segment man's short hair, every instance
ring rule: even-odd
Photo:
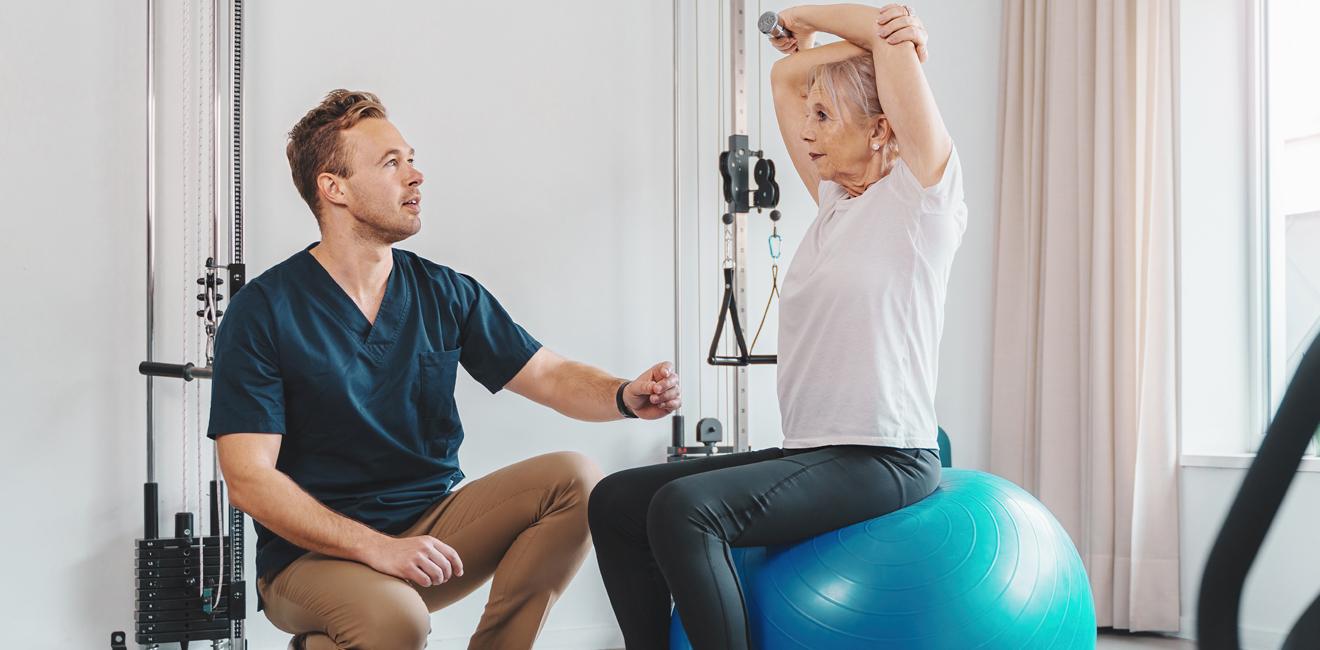
[[[351,174],[348,157],[340,132],[351,128],[363,119],[387,117],[387,111],[377,96],[370,92],[336,89],[327,94],[321,103],[309,111],[289,132],[286,151],[295,187],[319,221],[321,217],[319,197],[316,178],[322,173],[330,173],[345,177]]]

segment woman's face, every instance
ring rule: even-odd
[[[875,156],[872,147],[872,136],[876,130],[874,124],[868,124],[857,118],[855,108],[848,106],[836,106],[820,84],[813,84],[806,98],[807,114],[801,130],[800,136],[805,143],[821,180],[829,180],[845,185],[862,180],[866,176]]]

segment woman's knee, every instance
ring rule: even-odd
[[[633,478],[634,470],[625,470],[608,475],[600,480],[591,494],[588,509],[588,519],[593,535],[599,535],[609,527],[626,518],[641,518],[645,513],[646,506],[649,501],[649,495],[639,495]]]
[[[708,510],[705,498],[694,481],[678,479],[663,485],[651,499],[646,515],[647,529],[653,548],[666,546],[665,540],[659,538],[690,531],[700,531],[709,529],[704,515]]]

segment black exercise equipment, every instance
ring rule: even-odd
[[[776,207],[780,197],[780,190],[776,180],[774,162],[764,156],[764,151],[749,151],[747,135],[735,134],[728,138],[729,149],[720,154],[719,162],[724,198],[730,210],[722,215],[721,222],[726,229],[733,225],[735,214],[748,213],[753,207],[758,210],[771,209],[770,218],[776,225],[770,241],[771,254],[775,261],[771,299],[777,294],[777,275],[778,243],[777,223],[781,216]],[[712,366],[745,366],[755,364],[773,364],[777,362],[777,355],[752,355],[738,314],[738,308],[735,292],[735,269],[730,259],[726,259],[723,270],[724,289],[721,307],[714,336],[710,346],[707,361]],[[737,355],[722,355],[718,353],[726,321],[731,325],[738,351]],[[752,175],[758,186],[754,191],[749,189],[748,176],[748,160],[752,155],[758,158]],[[762,327],[770,305],[769,301],[761,321]]]
[[[768,209],[776,207],[779,199],[779,189],[775,176],[775,167],[772,161],[764,157],[764,151],[750,151],[748,135],[736,134],[728,136],[728,149],[719,155],[719,168],[722,179],[723,197],[731,214],[749,213],[751,208]],[[753,178],[757,184],[757,189],[753,191],[749,186],[748,160],[752,156],[758,157]]]
[[[731,446],[717,444],[723,441],[723,426],[717,418],[706,417],[699,420],[696,428],[697,440],[702,446],[687,446],[682,443],[681,433],[676,433],[675,444],[667,448],[669,462],[680,460],[705,457],[717,454],[733,453],[735,449]],[[681,417],[677,417],[678,426],[681,426]]]
[[[1304,355],[1260,446],[1227,516],[1208,558],[1202,579],[1197,610],[1197,636],[1199,647],[1212,650],[1239,648],[1239,616],[1243,588],[1249,571],[1295,475],[1307,447],[1320,427],[1320,339],[1318,335]],[[1316,598],[1298,620],[1282,645],[1285,650],[1320,649],[1320,598]]]

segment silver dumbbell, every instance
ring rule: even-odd
[[[789,31],[780,23],[776,12],[768,11],[760,15],[758,22],[758,30],[771,38],[790,37],[794,35]]]

